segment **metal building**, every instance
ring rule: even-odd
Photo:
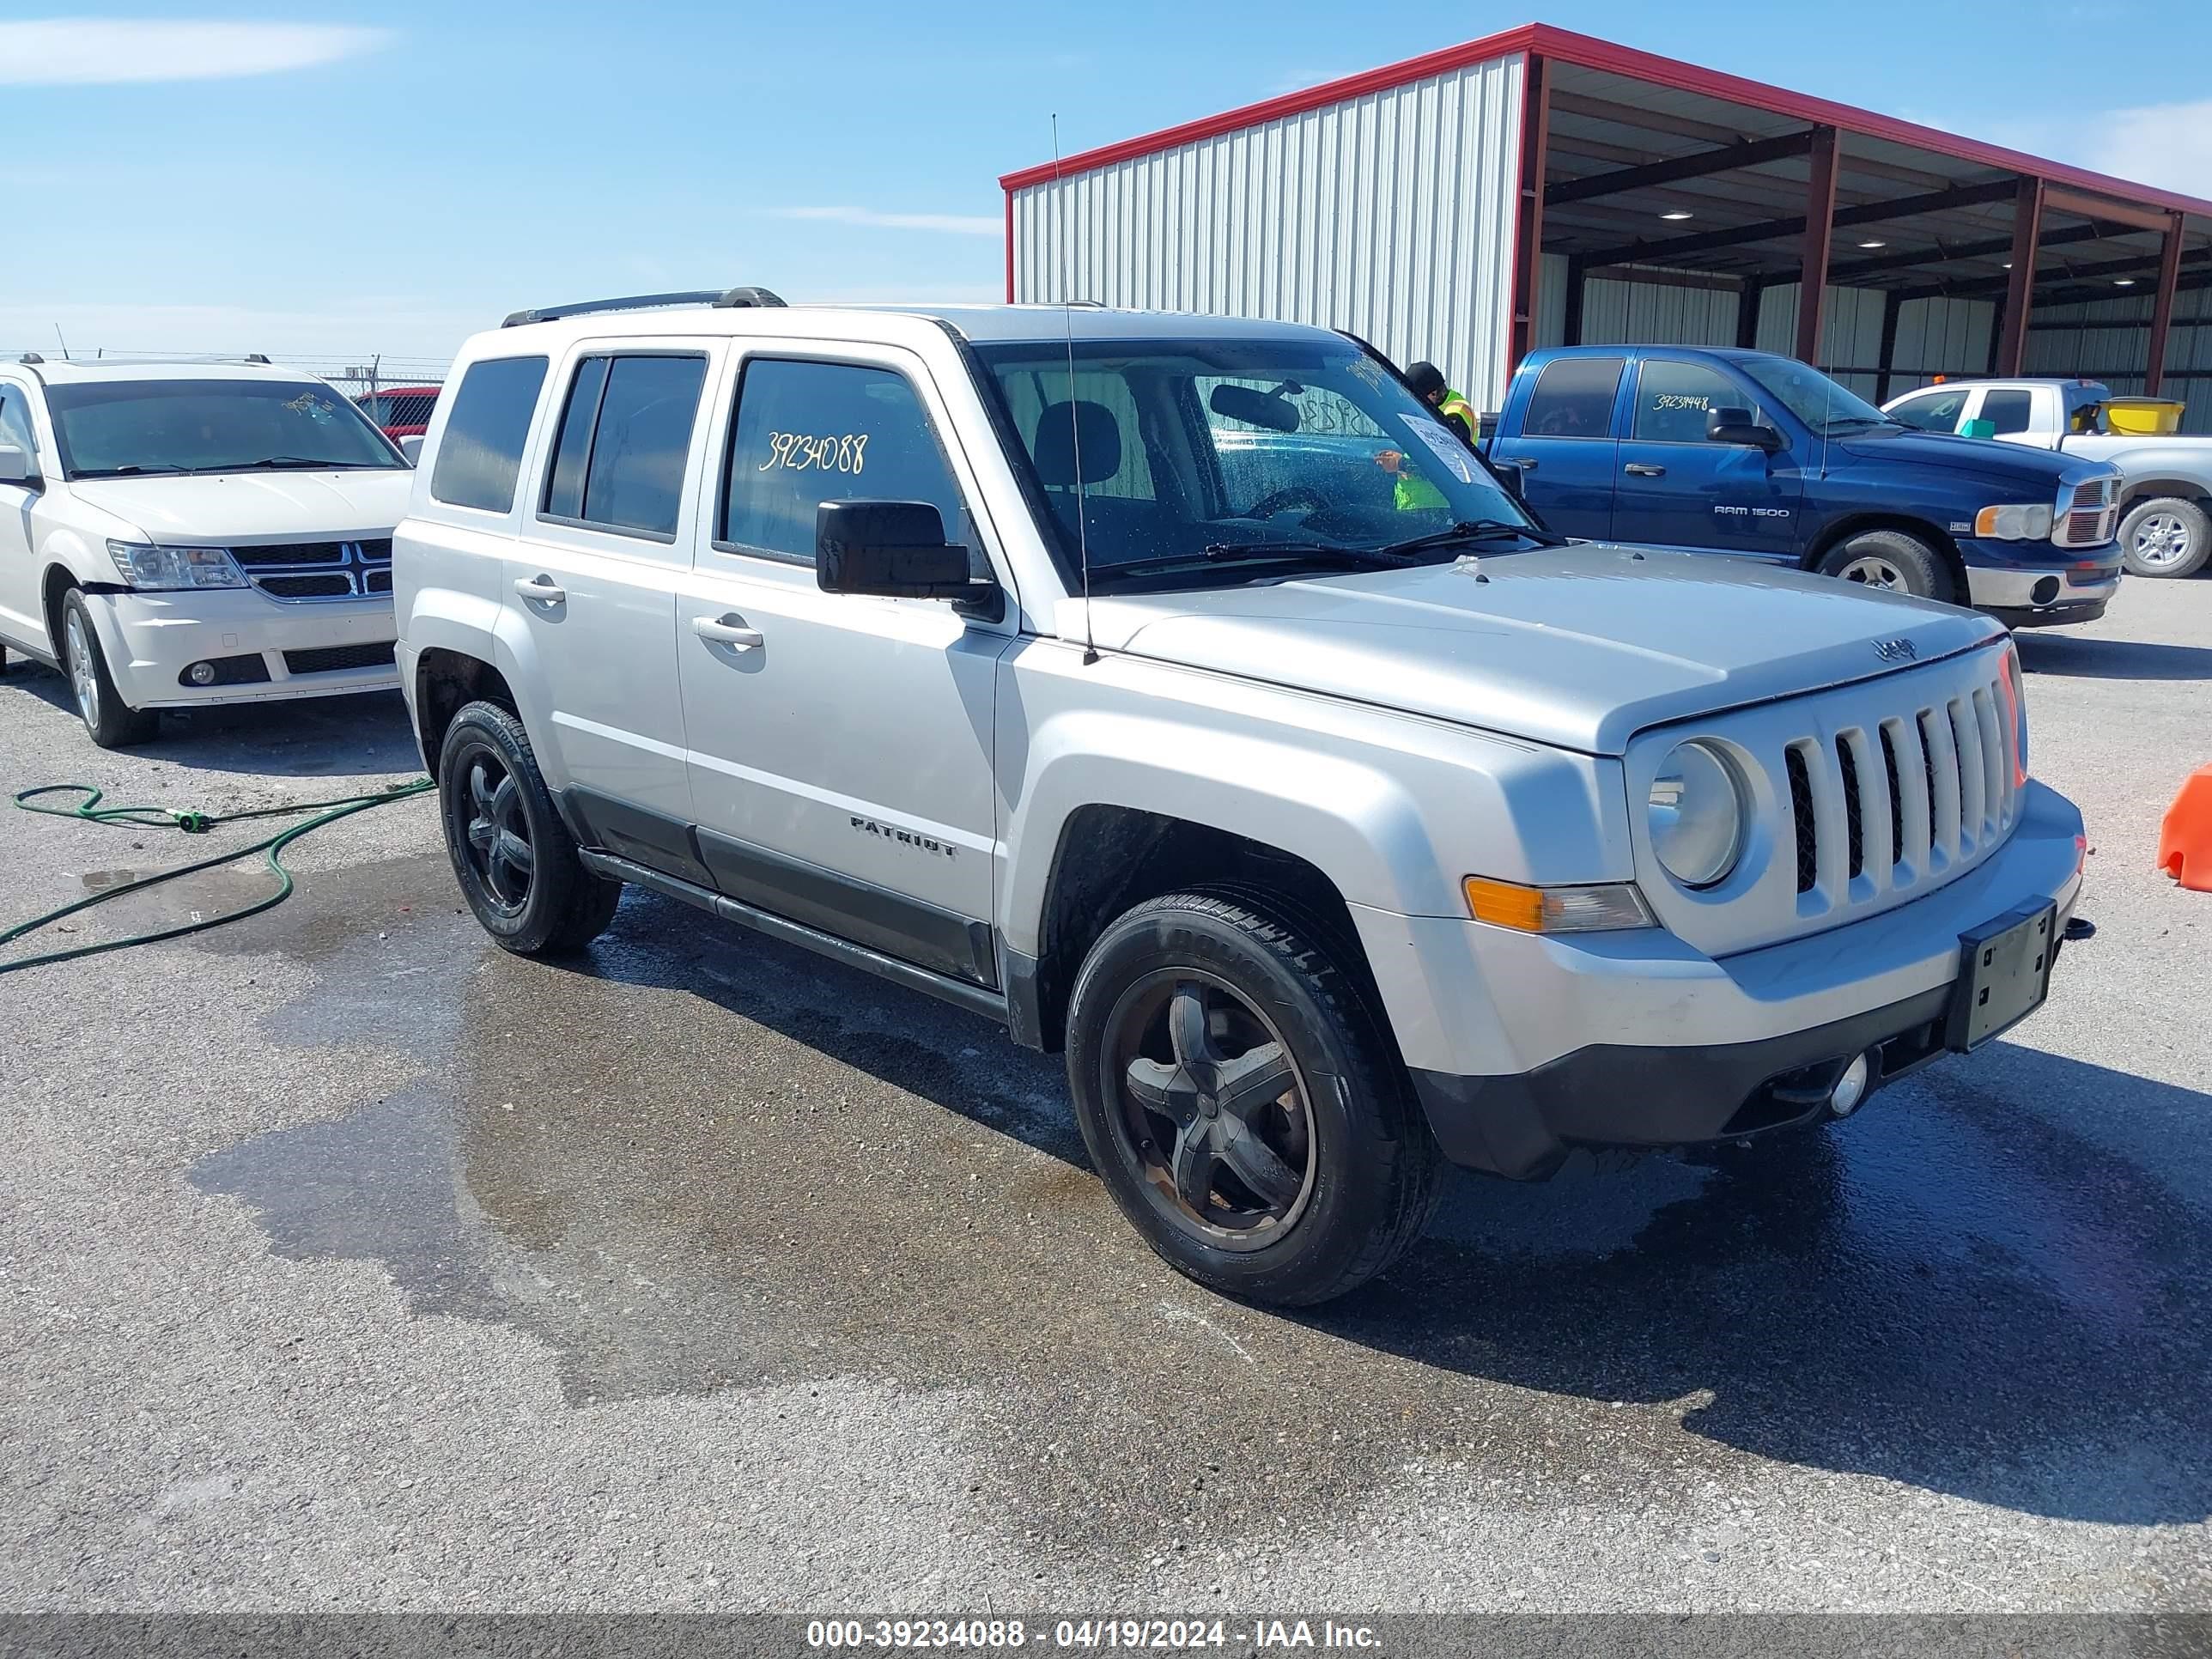
[[[1759,345],[1817,362],[1868,395],[1883,398],[1939,373],[2065,374],[2186,398],[2212,372],[2212,204],[1541,25],[1530,26],[1005,176],[1007,296],[1016,301],[1079,301],[1287,319],[1346,329],[1401,362],[1432,359],[1474,400],[1493,408],[1518,356],[1535,344],[1624,342]],[[2187,425],[2212,430],[2212,389]]]

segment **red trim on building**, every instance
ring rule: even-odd
[[[2178,211],[2212,217],[2212,202],[2140,185],[1900,119],[1534,22],[1468,43],[1070,156],[1056,167],[1062,177],[1166,150],[1517,53],[1532,52],[1556,63],[1565,63],[1714,98],[1990,167]],[[999,181],[1009,191],[1052,181],[1056,165],[1046,163],[1007,173]]]
[[[1005,264],[1006,300],[1010,305],[1015,301],[1015,262],[1014,199],[1012,189],[1005,191]]]

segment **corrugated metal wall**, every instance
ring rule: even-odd
[[[2123,375],[2106,372],[2116,365],[2148,362],[2152,296],[2142,295],[2036,308],[2027,338],[2024,372],[2032,375],[2094,376],[2120,394],[2140,394],[2146,385],[2142,374]],[[2199,290],[2178,294],[2166,349],[2166,378],[2160,395],[2184,399],[2188,404],[2181,429],[2192,433],[2212,433],[2212,292]],[[2206,380],[2174,377],[2190,372],[2206,374]]]
[[[1351,330],[1401,363],[1431,360],[1480,407],[1495,407],[1504,386],[1523,71],[1519,58],[1502,58],[1013,192],[1013,295],[1018,301],[1089,299],[1112,305],[1276,319]]]

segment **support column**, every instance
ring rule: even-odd
[[[1819,365],[1832,226],[1835,204],[1838,134],[1834,127],[1815,127],[1812,137],[1796,347],[1796,356],[1810,365]]]
[[[2029,317],[2033,303],[2036,258],[2045,186],[2040,178],[2022,178],[2015,198],[2012,261],[1992,370],[1999,377],[2016,377],[2021,374]]]
[[[1566,267],[1566,284],[1561,343],[1571,346],[1581,344],[1584,303],[1584,284],[1587,275],[1586,263],[1578,256],[1571,256]]]
[[[1768,284],[1765,278],[1745,278],[1740,292],[1735,343],[1738,349],[1754,349],[1758,343],[1758,333],[1764,294]]]
[[[2160,392],[2165,369],[2165,362],[2185,237],[2185,219],[2179,212],[2171,217],[2163,241],[2149,333],[2145,395],[2156,396]]]
[[[1885,292],[1875,402],[1879,405],[1887,402],[1891,394],[1899,314],[1902,302],[1900,290],[1893,287]]]
[[[1541,270],[1542,216],[1547,158],[1550,96],[1546,60],[1532,52],[1525,58],[1515,267],[1512,283],[1512,313],[1509,331],[1507,373],[1509,376],[1531,348]]]

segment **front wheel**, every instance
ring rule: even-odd
[[[1320,941],[1234,897],[1186,892],[1146,901],[1109,925],[1086,957],[1070,998],[1067,1054],[1071,1086],[1085,1146],[1115,1202],[1159,1255],[1190,1279],[1224,1294],[1281,1305],[1310,1305],[1345,1294],[1385,1269],[1423,1231],[1438,1194],[1442,1163],[1396,1056],[1344,968]]]
[[[577,951],[607,928],[619,902],[623,884],[599,877],[586,868],[537,766],[526,731],[514,714],[495,704],[481,701],[464,706],[448,726],[441,750],[439,783],[441,821],[456,877],[480,924],[506,950],[528,957]]]
[[[2125,569],[2134,575],[2158,578],[2182,578],[2197,572],[2212,555],[2212,519],[2197,502],[2177,497],[2160,497],[2137,502],[2124,517],[2118,533]]]
[[[64,596],[62,659],[82,721],[92,740],[101,748],[117,749],[140,744],[155,735],[159,715],[128,706],[120,694],[111,674],[87,600],[82,592],[73,587]]]
[[[1818,562],[1818,572],[1858,585],[1948,602],[1955,602],[1954,582],[1942,556],[1930,546],[1903,531],[1881,529],[1862,532],[1835,546]]]

